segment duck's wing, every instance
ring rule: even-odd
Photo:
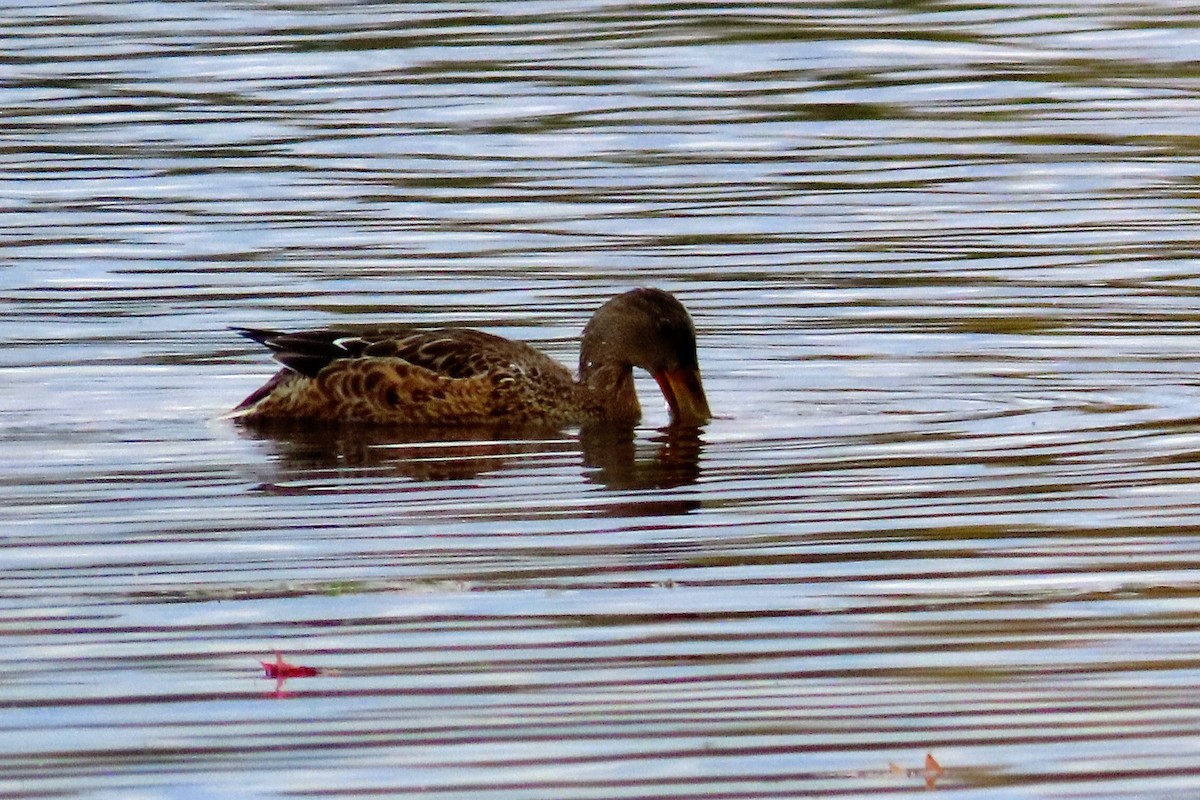
[[[332,362],[347,359],[382,358],[399,358],[415,366],[449,378],[467,378],[511,368],[513,364],[545,357],[523,344],[475,330],[452,328],[423,331],[405,328],[326,329],[289,333],[262,329],[234,328],[236,332],[267,347],[277,362],[305,376],[314,377]]]
[[[352,332],[333,330],[318,330],[288,333],[265,329],[234,327],[234,331],[261,344],[270,350],[274,359],[286,367],[305,376],[314,377],[328,364],[339,359],[360,357],[364,344]]]

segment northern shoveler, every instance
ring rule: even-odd
[[[671,294],[657,289],[643,288],[623,293],[600,306],[583,331],[577,380],[564,366],[525,344],[475,330],[452,328],[423,331],[410,328],[334,329],[292,333],[236,328],[239,333],[266,346],[284,368],[229,413],[239,420],[312,420],[425,425],[498,423],[567,425],[603,422],[635,424],[642,416],[631,371],[634,366],[650,371],[663,392],[674,423],[698,427],[711,417],[699,370],[694,326],[686,310]]]

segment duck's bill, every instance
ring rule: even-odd
[[[673,423],[692,426],[704,425],[712,418],[698,369],[674,369],[653,374],[670,408]]]

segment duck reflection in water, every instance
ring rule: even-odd
[[[284,488],[286,483],[334,477],[399,477],[422,481],[464,480],[532,465],[541,469],[556,463],[565,470],[580,469],[586,480],[615,490],[664,489],[696,483],[700,475],[703,444],[700,428],[667,426],[640,438],[634,426],[587,426],[574,434],[544,427],[461,426],[432,428],[349,425],[306,425],[278,422],[239,426],[244,435],[270,447],[274,473],[264,484],[275,492],[301,491]]]

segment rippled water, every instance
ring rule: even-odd
[[[1179,797],[1200,792],[1200,355],[1198,28],[1186,5],[1123,3],[312,3],[7,3],[0,18],[0,449],[0,794],[6,797],[794,798],[938,792],[959,797]],[[675,291],[695,316],[714,421],[696,437],[669,430],[652,381],[639,383],[648,418],[633,434],[250,432],[219,418],[274,371],[264,353],[226,329],[391,321],[475,326],[533,343],[571,364],[582,323],[612,293],[646,283]],[[321,673],[269,681],[259,664],[276,654]]]

